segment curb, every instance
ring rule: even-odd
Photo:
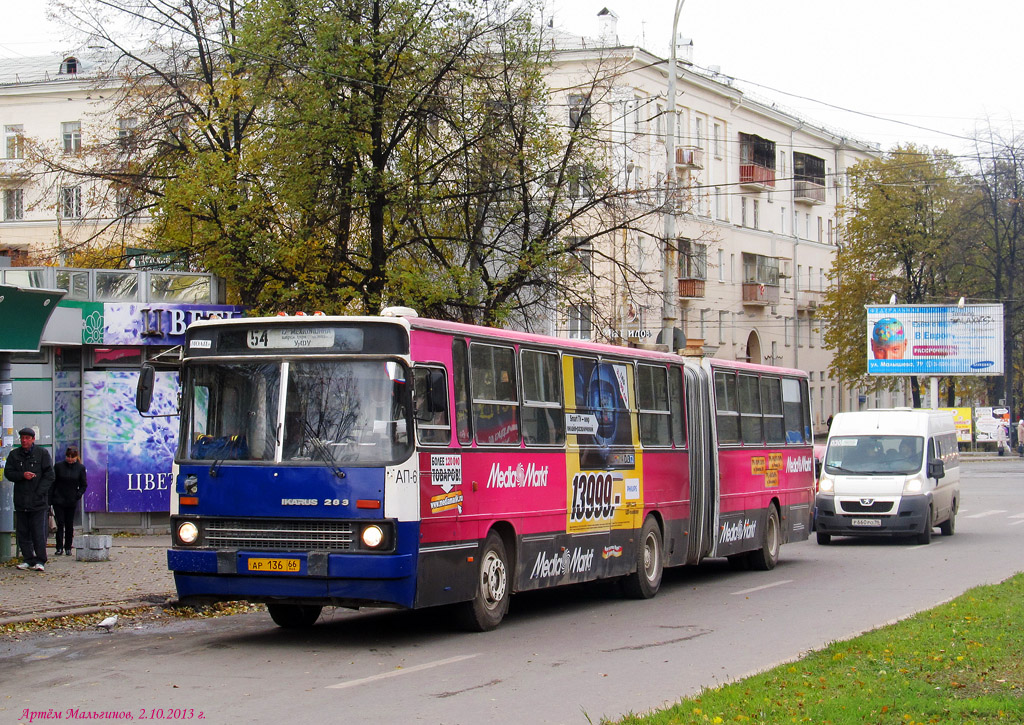
[[[0,618],[0,626],[56,619],[67,616],[78,616],[106,612],[122,612],[134,609],[170,606],[178,601],[174,598],[165,598],[161,595],[156,595],[149,599],[114,603],[106,605],[96,605],[76,607],[68,609],[9,616]]]

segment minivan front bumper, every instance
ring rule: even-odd
[[[818,493],[815,499],[815,531],[823,534],[857,536],[891,536],[912,535],[922,533],[928,519],[930,504],[928,496],[920,495],[901,497],[896,511],[881,515],[870,512],[851,514],[837,512],[835,495]]]

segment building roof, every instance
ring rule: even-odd
[[[86,79],[94,79],[99,65],[96,53],[92,50],[80,54],[72,53],[65,55],[54,53],[46,55],[15,58],[0,58],[0,86],[7,86],[53,82],[63,82]]]

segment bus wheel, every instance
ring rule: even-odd
[[[627,596],[638,599],[649,599],[656,595],[660,587],[663,571],[662,536],[660,528],[653,517],[648,517],[643,524],[636,554],[636,571],[622,580],[622,589]]]
[[[510,586],[508,561],[503,540],[495,531],[491,531],[486,539],[480,561],[476,582],[476,595],[474,599],[459,605],[459,619],[464,628],[470,631],[488,631],[497,627],[507,612],[509,606]]]
[[[952,536],[955,532],[955,522],[957,505],[955,501],[948,519],[939,525],[940,531],[943,536]]]
[[[322,611],[322,606],[310,605],[268,604],[267,608],[272,619],[279,627],[291,629],[306,629],[312,627],[318,619]]]
[[[933,512],[930,505],[926,512],[926,520],[923,531],[917,535],[917,539],[916,540],[919,545],[927,545],[931,543],[932,537],[932,531],[934,526],[933,519]]]
[[[820,545],[826,545],[830,544],[831,540],[831,535],[820,531],[819,530],[816,534],[817,543]]]
[[[778,562],[781,542],[779,515],[774,505],[770,505],[762,538],[762,547],[749,553],[751,569],[763,571],[773,570]]]

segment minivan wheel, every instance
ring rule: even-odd
[[[943,536],[952,536],[955,532],[955,524],[957,503],[955,501],[948,519],[939,525],[940,531]]]
[[[926,521],[923,531],[917,535],[917,543],[921,545],[927,545],[931,543],[932,535],[932,531],[934,526],[933,521],[933,512],[930,505],[926,513]]]
[[[816,532],[816,537],[818,545],[826,545],[830,544],[831,540],[831,535],[827,533],[822,532],[818,531],[820,532]]]

